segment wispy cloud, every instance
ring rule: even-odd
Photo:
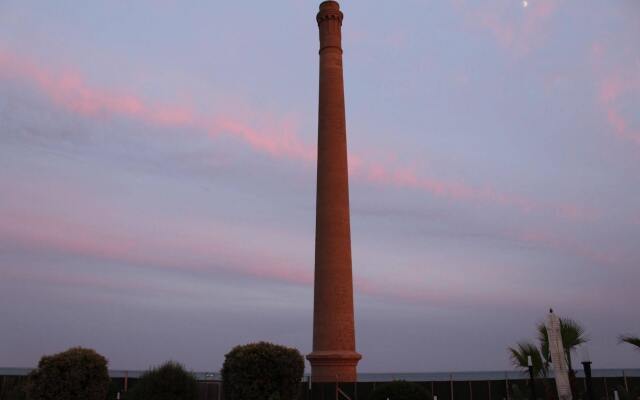
[[[574,255],[591,262],[596,265],[607,266],[619,265],[622,261],[622,257],[619,253],[603,248],[602,246],[598,247],[581,243],[572,238],[556,236],[549,233],[531,229],[521,231],[514,234],[514,237],[521,241],[543,246],[552,249]]]
[[[276,125],[271,129],[257,130],[239,120],[235,120],[227,115],[216,117],[203,116],[191,107],[159,104],[147,100],[136,94],[123,91],[101,89],[89,84],[81,73],[70,70],[59,72],[52,71],[37,65],[33,61],[10,52],[0,50],[0,75],[3,79],[24,81],[36,87],[58,106],[87,117],[105,117],[116,116],[132,118],[157,126],[186,128],[196,132],[205,131],[211,136],[229,135],[240,140],[256,150],[275,156],[281,156],[310,161],[314,159],[314,147],[303,143],[293,131],[293,124],[289,122]]]
[[[530,0],[526,2],[520,1],[495,1],[471,2],[464,0],[452,0],[454,7],[460,12],[471,27],[478,27],[487,31],[501,46],[517,55],[525,55],[545,41],[548,34],[547,30],[550,21],[562,1],[557,0]]]
[[[619,138],[632,143],[636,145],[640,145],[640,124],[636,125],[631,116],[625,115],[621,109],[621,104],[625,97],[634,94],[640,93],[640,75],[637,68],[629,71],[621,71],[617,73],[613,73],[603,78],[600,84],[599,97],[599,101],[606,115],[606,118],[614,134]]]
[[[407,189],[426,191],[438,197],[450,200],[463,201],[500,206],[517,210],[526,214],[534,214],[545,213],[564,220],[579,221],[594,221],[600,218],[600,213],[596,210],[579,205],[567,203],[556,203],[540,201],[516,194],[504,192],[490,186],[480,187],[472,186],[460,181],[448,181],[432,177],[421,176],[414,167],[405,167],[401,165],[384,164],[376,162],[369,162],[353,156],[350,158],[355,161],[352,170],[352,175],[357,179],[377,184]]]
[[[153,235],[140,235],[120,229],[87,222],[75,222],[63,217],[55,217],[46,214],[22,213],[15,210],[0,210],[0,217],[3,223],[0,227],[0,243],[18,253],[52,255],[90,260],[92,264],[125,266],[169,272],[185,272],[194,273],[208,279],[239,278],[301,286],[311,288],[313,280],[312,262],[296,262],[288,257],[270,253],[267,249],[246,249],[231,241],[221,241],[224,226],[216,225],[216,231],[201,232],[194,228],[188,237],[176,236],[169,239]],[[494,293],[490,290],[470,290],[465,286],[470,282],[467,276],[455,282],[450,282],[445,290],[421,283],[427,271],[414,271],[410,282],[403,278],[395,282],[382,277],[372,278],[360,275],[355,276],[355,286],[361,294],[403,302],[418,303],[427,302],[434,306],[467,306],[473,303],[500,304],[506,293]],[[617,254],[603,250],[596,250],[573,240],[554,236],[544,232],[529,230],[524,232],[505,234],[504,238],[524,243],[529,243],[567,253],[599,265],[614,266],[621,261]],[[54,274],[39,276],[38,280],[46,279],[53,285],[86,285],[100,289],[131,291],[152,289],[118,284],[87,272],[77,278],[61,278]],[[36,277],[23,274],[16,278],[29,279]],[[475,272],[487,276],[488,270],[479,270]],[[181,296],[185,294],[176,292],[172,295]]]
[[[183,240],[176,238],[169,240],[149,235],[143,237],[117,229],[111,229],[86,223],[80,223],[49,215],[37,215],[4,210],[0,210],[3,223],[0,227],[0,241],[6,244],[10,243],[13,249],[24,249],[34,252],[56,253],[102,260],[119,264],[172,271],[187,271],[203,273],[214,272],[298,284],[309,284],[312,280],[312,274],[302,266],[292,266],[286,261],[274,255],[267,254],[263,251],[258,254],[248,254],[230,243],[220,241],[213,232]]]
[[[175,127],[194,132],[204,132],[212,138],[228,135],[247,145],[254,150],[278,158],[285,158],[304,162],[309,164],[315,160],[315,146],[305,143],[296,132],[294,121],[275,118],[262,118],[269,122],[258,129],[238,118],[225,114],[209,116],[200,114],[194,109],[186,106],[156,104],[133,93],[100,89],[88,84],[83,75],[77,72],[54,72],[37,65],[28,59],[7,51],[0,51],[0,78],[25,82],[40,90],[59,107],[89,117],[99,118],[113,115],[137,119],[153,125]],[[466,201],[513,209],[525,213],[544,213],[563,219],[577,221],[592,221],[600,216],[598,212],[578,204],[559,204],[532,199],[516,194],[508,193],[489,186],[479,187],[460,181],[451,181],[422,175],[413,167],[370,160],[351,152],[350,157],[351,171],[354,179],[373,184],[423,191],[445,200]]]

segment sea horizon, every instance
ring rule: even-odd
[[[358,382],[380,382],[398,380],[421,382],[438,381],[483,381],[528,379],[526,372],[515,370],[488,370],[484,371],[457,371],[449,372],[445,371],[425,372],[358,372]],[[597,378],[634,377],[640,377],[640,368],[604,368],[592,370],[592,377]],[[142,375],[146,370],[132,370],[114,369],[109,371],[109,377],[114,378],[128,378],[135,379]],[[0,367],[0,376],[25,376],[35,368],[5,367]],[[208,371],[192,371],[199,381],[217,381],[221,380],[220,372]],[[575,368],[576,377],[583,378],[584,374],[582,370]],[[310,375],[306,370],[302,380],[306,381]],[[549,378],[553,377],[551,372]]]

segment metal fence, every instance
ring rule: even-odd
[[[439,400],[529,400],[529,381],[525,379],[505,379],[501,380],[475,380],[461,381],[457,380],[443,381],[433,381],[413,382],[422,386]],[[359,383],[323,384],[303,385],[299,400],[367,400],[376,387],[389,382],[357,382]],[[618,391],[621,400],[640,400],[640,377],[630,377],[622,374],[617,377],[597,377],[592,380],[593,384],[594,400],[614,400],[614,390]],[[536,390],[540,399],[557,399],[554,379],[536,379]],[[574,399],[585,399],[586,388],[584,378],[577,378],[575,382],[575,390]]]
[[[460,373],[458,374],[403,374],[379,376],[372,374],[361,376],[361,381],[354,383],[314,383],[302,382],[300,386],[299,400],[367,400],[376,387],[383,385],[394,379],[410,380],[424,387],[439,400],[529,400],[529,381],[517,373],[503,373],[503,379],[492,379],[497,373],[484,375],[490,379],[482,379],[482,373]],[[618,391],[620,400],[640,400],[640,374],[638,370],[611,370],[595,375],[592,380],[594,400],[614,400],[614,390]],[[26,373],[10,372],[0,370],[0,400],[21,400],[22,387],[26,379]],[[224,400],[222,385],[217,376],[197,374],[199,391],[198,400]],[[122,394],[135,386],[139,374],[135,372],[120,372],[111,374],[111,383],[109,393],[109,400],[116,400],[118,392]],[[556,399],[554,379],[536,379],[536,390],[539,398],[547,400]],[[586,387],[584,378],[579,373],[575,383],[574,399],[578,400],[584,398]],[[418,380],[425,376],[430,376],[432,380]]]

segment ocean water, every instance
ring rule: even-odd
[[[363,382],[382,382],[396,380],[416,381],[420,382],[441,381],[475,381],[528,379],[528,373],[517,371],[463,371],[459,372],[437,372],[415,373],[364,373],[358,374],[358,381]],[[592,370],[592,377],[640,377],[640,369],[596,369]],[[576,368],[576,377],[581,378],[585,377],[583,371]],[[550,372],[550,378],[554,374]]]

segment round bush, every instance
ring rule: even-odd
[[[299,351],[296,349],[265,342],[260,342],[235,347],[226,355],[222,370],[223,387],[226,400],[263,400],[267,399],[296,400],[304,370],[304,360]]]
[[[369,396],[369,400],[431,400],[432,397],[429,391],[419,384],[400,380],[378,386]]]
[[[126,397],[127,400],[196,400],[198,391],[196,378],[190,373],[186,371],[182,365],[173,361],[169,361],[162,365],[152,369],[142,374]]]
[[[37,368],[29,376],[29,382],[27,386],[27,398],[31,400],[105,400],[108,391],[109,381],[106,358],[91,349],[76,347],[61,353],[49,356],[43,356],[40,360]]]

